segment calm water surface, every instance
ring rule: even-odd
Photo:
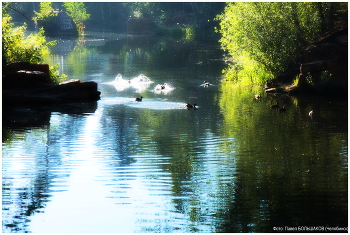
[[[124,35],[88,32],[83,40],[60,40],[51,59],[55,63],[59,63],[62,71],[71,78],[97,82],[102,93],[99,101],[93,104],[77,104],[60,107],[20,108],[3,111],[3,163],[2,229],[4,233],[28,232],[37,233],[82,233],[86,232],[115,233],[154,233],[285,232],[289,229],[318,227],[313,229],[347,228],[348,196],[347,180],[348,158],[347,103],[327,98],[311,97],[268,96],[264,94],[261,100],[255,100],[253,95],[261,92],[260,88],[235,88],[228,84],[221,84],[222,52],[216,47],[198,43],[148,38],[128,38]],[[132,79],[142,74],[155,83],[147,85],[123,86],[119,83],[112,83],[119,73],[124,79]],[[287,107],[286,113],[279,113],[268,107],[277,101]],[[167,83],[174,89],[160,92],[154,90],[157,84]],[[186,102],[199,104],[197,110],[187,110],[184,106]],[[201,85],[205,79],[213,86],[206,88]],[[134,102],[135,97],[144,96],[143,102]],[[315,110],[312,118],[307,114],[311,110]]]

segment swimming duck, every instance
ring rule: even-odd
[[[138,96],[135,100],[136,101],[142,101],[142,97],[143,98],[141,95],[140,99]]]
[[[168,84],[166,83],[162,84],[164,85],[158,84],[155,88],[155,90],[163,90],[167,88]]]
[[[192,108],[196,109],[196,107],[194,107],[198,105],[195,103],[192,105],[188,103],[186,105],[187,109],[192,109]]]
[[[311,117],[313,116],[313,110],[312,110],[307,114]]]
[[[206,81],[204,81],[204,87],[209,87],[210,83]]]
[[[161,85],[161,88],[162,90],[166,88],[167,84],[168,83],[163,83],[165,84]]]
[[[278,109],[279,107],[278,102],[276,102],[276,104],[270,106],[270,108]]]

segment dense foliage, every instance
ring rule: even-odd
[[[288,66],[299,54],[304,45],[318,37],[330,22],[325,20],[324,16],[327,12],[328,5],[323,3],[309,2],[239,2],[235,3],[228,3],[225,8],[224,13],[217,17],[221,21],[219,31],[222,35],[220,42],[222,46],[229,54],[234,61],[228,70],[226,70],[227,79],[231,80],[244,84],[260,84],[272,78]]]
[[[222,12],[225,6],[223,2],[202,2],[198,3],[194,2],[130,2],[128,3],[123,3],[124,7],[130,11],[130,17],[135,18],[145,18],[157,22],[158,26],[170,32],[166,36],[180,35],[184,38],[193,40],[208,41],[212,40],[217,42],[218,36],[214,31],[215,26],[219,23],[214,20],[216,15]]]
[[[123,4],[130,12],[130,17],[145,18],[157,21],[164,24],[164,20],[170,16],[175,15],[180,12],[185,14],[187,17],[191,17],[191,23],[201,24],[210,21],[214,19],[216,15],[223,11],[224,3],[212,2],[203,2],[199,3],[193,2],[129,2]]]
[[[40,29],[38,33],[32,33],[27,36],[25,35],[26,29],[25,25],[17,27],[14,27],[14,25],[11,21],[11,19],[8,15],[3,13],[2,20],[2,64],[6,65],[13,62],[23,61],[27,61],[31,63],[43,63],[46,56],[50,54],[49,47],[55,44],[55,41],[47,42],[46,40],[43,29]],[[50,76],[53,82],[57,83],[65,79],[67,77],[64,75],[60,75],[58,71],[58,65],[50,66]]]
[[[84,22],[90,18],[90,14],[87,14],[86,8],[83,2],[67,2],[63,3],[63,5],[65,8],[68,14],[72,19],[75,24],[76,24],[79,31],[80,32],[82,33],[85,27]]]
[[[225,2],[123,2],[71,2],[15,2],[11,2],[11,11],[9,12],[14,19],[19,22],[26,21],[26,18],[39,20],[44,18],[48,15],[54,14],[54,9],[64,9],[77,25],[78,29],[83,30],[85,26],[90,29],[100,29],[111,30],[122,33],[126,32],[126,23],[129,18],[145,18],[156,22],[160,30],[162,36],[177,35],[188,38],[192,40],[218,41],[220,35],[214,32],[214,27],[218,25],[218,21],[213,20],[217,14],[221,14],[225,6]],[[49,17],[45,19],[49,22]],[[169,31],[164,35],[167,30]]]
[[[36,16],[36,17],[32,18],[36,21],[39,20],[45,21],[49,18],[55,15],[53,12],[54,12],[54,9],[51,2],[40,2],[40,10],[39,12],[35,11],[34,12]]]
[[[62,4],[55,3],[55,8],[59,8],[64,7],[68,15],[73,21],[76,25],[79,32],[79,33],[83,33],[83,31],[85,27],[84,22],[90,18],[90,14],[87,14],[86,9],[86,8],[83,2],[65,2]],[[36,21],[40,20],[44,26],[46,25],[49,27],[50,24],[52,24],[53,18],[58,14],[54,12],[54,7],[52,2],[40,2],[40,10],[39,12],[35,11],[34,12],[36,16],[33,19]]]
[[[161,3],[157,2],[129,2],[122,4],[126,7],[130,9],[130,17],[140,18],[144,18],[162,21],[165,17],[164,10],[161,9]]]
[[[53,42],[47,42],[43,34],[44,32],[41,28],[38,33],[34,33],[29,35],[30,36],[25,36],[26,25],[15,27],[11,22],[11,18],[7,15],[3,15],[2,20],[2,55],[3,65],[13,62],[20,61],[27,61],[33,63],[39,63],[43,61],[43,57],[49,53],[49,46],[53,44]]]

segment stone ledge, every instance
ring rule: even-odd
[[[25,62],[18,62],[3,67],[3,75],[2,79],[3,83],[2,96],[4,106],[21,105],[42,105],[66,103],[78,103],[93,102],[100,99],[100,93],[97,89],[97,83],[92,81],[84,82],[75,79],[64,82],[57,85],[52,84],[50,77],[46,72],[47,65],[38,65]]]

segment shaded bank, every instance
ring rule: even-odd
[[[45,64],[31,64],[28,62],[17,62],[4,66],[3,67],[2,90],[3,106],[7,107],[22,106],[36,106],[60,104],[73,103],[79,102],[83,103],[96,101],[100,99],[100,93],[97,89],[97,83],[93,82],[81,82],[78,80],[71,80],[57,85],[53,83],[50,77],[49,66]]]
[[[347,38],[347,3],[313,3],[309,2],[297,3],[244,3],[239,2],[235,3],[228,3],[223,14],[219,15],[217,19],[221,21],[219,31],[222,35],[220,41],[222,48],[226,50],[231,58],[227,59],[230,61],[229,68],[225,70],[225,79],[243,85],[260,85],[269,82],[269,87],[275,87],[284,83],[295,83],[298,87],[306,88],[306,84],[316,86],[321,75],[315,73],[327,71],[323,76],[333,82],[334,72],[342,66],[342,49],[322,48],[320,44],[324,44],[324,40],[318,40],[324,33],[328,32],[327,38],[340,25],[344,25],[345,33]],[[308,61],[305,53],[311,49],[316,55]],[[325,68],[311,68],[316,61],[326,65]],[[347,39],[340,42],[340,47],[344,47],[347,53]],[[283,83],[279,76],[284,69],[283,77],[288,77]],[[313,50],[313,47],[319,47],[320,52]],[[335,53],[340,58],[333,58]],[[300,72],[300,64],[304,65]],[[297,75],[297,81],[293,81]],[[306,90],[302,92],[311,92]]]
[[[280,85],[290,94],[306,93],[335,96],[339,97],[346,98],[348,94],[348,40],[348,30],[347,23],[336,26],[332,31],[328,32],[313,43],[306,47],[303,53],[295,63],[295,64],[287,69],[268,84],[272,87]]]

